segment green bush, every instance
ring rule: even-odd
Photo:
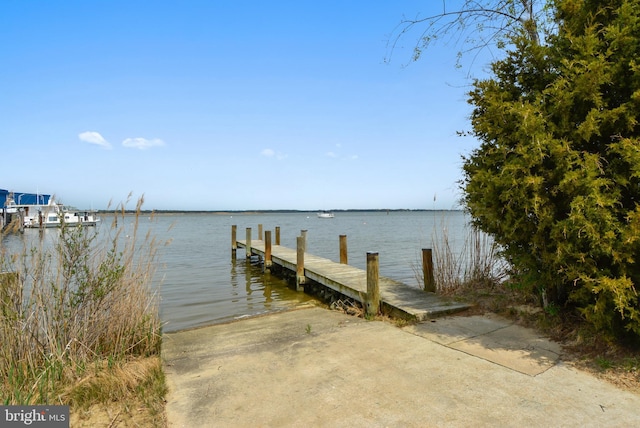
[[[597,2],[559,0],[554,2],[556,31],[538,45],[523,32],[512,37],[513,49],[506,52],[504,58],[493,63],[491,78],[475,81],[469,100],[474,109],[471,117],[473,132],[482,144],[464,159],[462,187],[465,203],[476,226],[494,237],[513,269],[513,275],[539,297],[544,307],[552,304],[565,309],[576,308],[588,322],[607,334],[640,338],[640,303],[636,287],[640,284],[640,266],[636,260],[640,252],[640,99],[640,0],[612,0]]]

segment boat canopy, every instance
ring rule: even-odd
[[[48,205],[51,198],[51,195],[37,193],[10,192],[9,190],[0,189],[0,208],[4,207],[9,195],[13,193],[13,199],[16,205]]]

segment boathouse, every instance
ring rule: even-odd
[[[30,208],[44,205],[48,205],[51,199],[51,195],[36,193],[12,192],[4,189],[0,189],[0,229],[9,224],[10,224],[14,216],[21,215],[19,213],[28,214]]]
[[[5,207],[9,198],[12,193],[13,195],[13,199],[16,205],[20,206],[29,205],[48,205],[51,195],[36,193],[32,193],[12,192],[4,189],[0,189],[0,205],[3,209]]]

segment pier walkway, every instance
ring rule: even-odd
[[[382,312],[391,316],[412,320],[421,321],[468,309],[470,305],[447,300],[437,294],[417,289],[397,281],[384,277],[378,279],[381,308]],[[365,300],[367,292],[367,271],[345,264],[339,263],[304,252],[304,278],[340,293],[365,305]],[[297,250],[277,245],[271,245],[270,253],[271,265],[276,265],[295,274],[297,270]],[[264,260],[266,256],[265,242],[261,240],[251,240],[249,246],[251,255],[257,255]],[[246,240],[236,240],[237,247],[247,249]]]

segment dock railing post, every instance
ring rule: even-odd
[[[246,244],[245,248],[246,252],[246,257],[247,261],[250,261],[252,253],[251,246],[251,228],[247,226],[246,231]]]
[[[275,228],[275,245],[280,245],[280,228],[281,227],[277,226]]]
[[[366,273],[367,279],[367,292],[365,306],[365,312],[366,316],[371,317],[375,316],[379,313],[380,305],[379,276],[379,262],[378,253],[368,252],[367,255],[367,269]]]
[[[347,242],[347,235],[341,235],[339,236],[340,254],[340,263],[343,264],[348,264]]]
[[[263,226],[262,224],[258,224],[258,240],[263,240]]]
[[[424,291],[431,292],[436,292],[433,268],[432,251],[431,249],[422,249],[423,278],[424,280]]]
[[[296,281],[296,290],[299,291],[302,289],[302,285],[305,283],[304,270],[304,236],[297,236],[297,258]]]
[[[232,258],[234,261],[236,257],[237,245],[237,225],[232,225],[231,232],[231,242]]]
[[[265,271],[269,271],[271,267],[272,263],[271,252],[271,231],[265,231],[265,248],[264,267]]]

